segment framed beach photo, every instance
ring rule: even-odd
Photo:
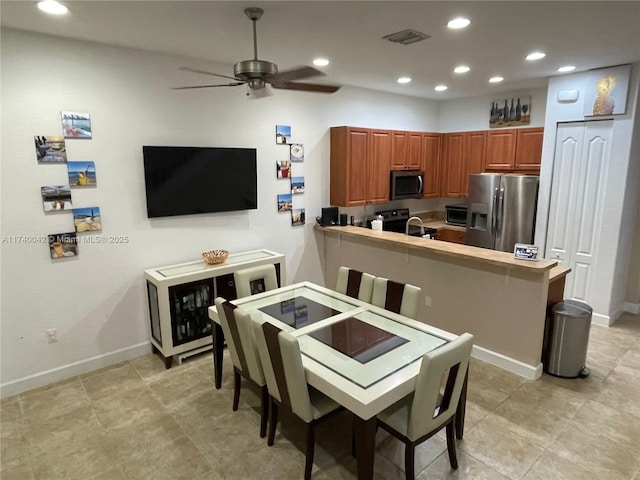
[[[67,111],[61,111],[63,134],[65,138],[92,139],[92,130],[90,116],[88,113],[71,112]]]
[[[67,165],[69,184],[72,187],[95,187],[97,184],[95,164],[93,161],[68,161]]]
[[[93,231],[101,231],[101,216],[99,207],[87,207],[85,208],[74,208],[73,211],[75,231],[79,233]]]
[[[300,194],[304,193],[305,187],[305,181],[303,176],[293,176],[295,177],[291,177],[291,188],[292,194]]]
[[[69,211],[73,209],[70,185],[63,185],[59,186],[41,186],[41,195],[44,212],[52,212]]]
[[[67,163],[67,158],[65,140],[63,136],[47,135],[40,135],[34,137],[37,162],[42,163]]]
[[[291,211],[292,209],[292,194],[288,193],[290,194],[281,194],[277,195],[278,208],[278,212],[282,212]]]
[[[297,226],[304,225],[305,223],[305,210],[304,208],[301,208],[297,209],[293,209],[291,212],[291,222],[292,226]]]
[[[286,144],[290,143],[291,137],[291,126],[283,125],[276,125],[276,144]]]
[[[55,260],[70,257],[74,257],[78,255],[78,245],[76,232],[67,232],[63,233],[51,234],[48,236],[50,253],[51,258]]]

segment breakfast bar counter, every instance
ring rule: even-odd
[[[345,266],[403,283],[411,284],[421,288],[418,320],[456,334],[468,332],[476,336],[473,356],[530,379],[538,378],[542,372],[541,358],[547,303],[551,296],[550,286],[554,287],[553,293],[554,299],[562,296],[565,276],[570,270],[557,264],[556,260],[542,259],[533,261],[514,259],[513,253],[496,251],[454,243],[409,236],[399,233],[372,230],[356,226],[323,227],[315,225],[319,255],[323,264],[325,285],[332,286],[336,285],[338,267]]]

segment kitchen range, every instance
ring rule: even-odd
[[[436,239],[437,229],[423,226],[422,221],[419,217],[411,217],[407,208],[399,208],[401,209],[385,210],[376,212],[375,216],[382,221],[382,227],[383,231],[388,231],[392,232],[405,233],[411,236]],[[366,222],[366,228],[371,228],[371,219]]]

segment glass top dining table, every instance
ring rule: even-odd
[[[358,479],[369,479],[372,475],[375,434],[375,415],[414,390],[416,377],[424,354],[458,337],[453,334],[309,282],[302,282],[252,296],[230,301],[235,305],[248,310],[253,317],[259,316],[298,338],[308,383],[336,401],[354,414],[356,449],[358,456]],[[213,305],[209,310],[209,315],[214,324],[214,349],[223,343],[217,336],[222,335],[216,309]],[[461,427],[458,436],[463,436]]]

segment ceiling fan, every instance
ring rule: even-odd
[[[277,89],[305,91],[323,93],[334,93],[341,87],[335,85],[304,83],[295,81],[306,78],[324,75],[322,71],[309,66],[301,66],[279,72],[277,65],[271,62],[258,59],[257,52],[257,45],[256,24],[263,14],[263,9],[255,7],[251,7],[243,10],[253,24],[253,34],[254,56],[252,60],[240,61],[234,65],[234,77],[223,75],[188,67],[181,67],[182,70],[233,80],[233,82],[224,84],[204,85],[177,87],[171,88],[176,90],[247,85],[250,90],[261,90],[268,84]]]

